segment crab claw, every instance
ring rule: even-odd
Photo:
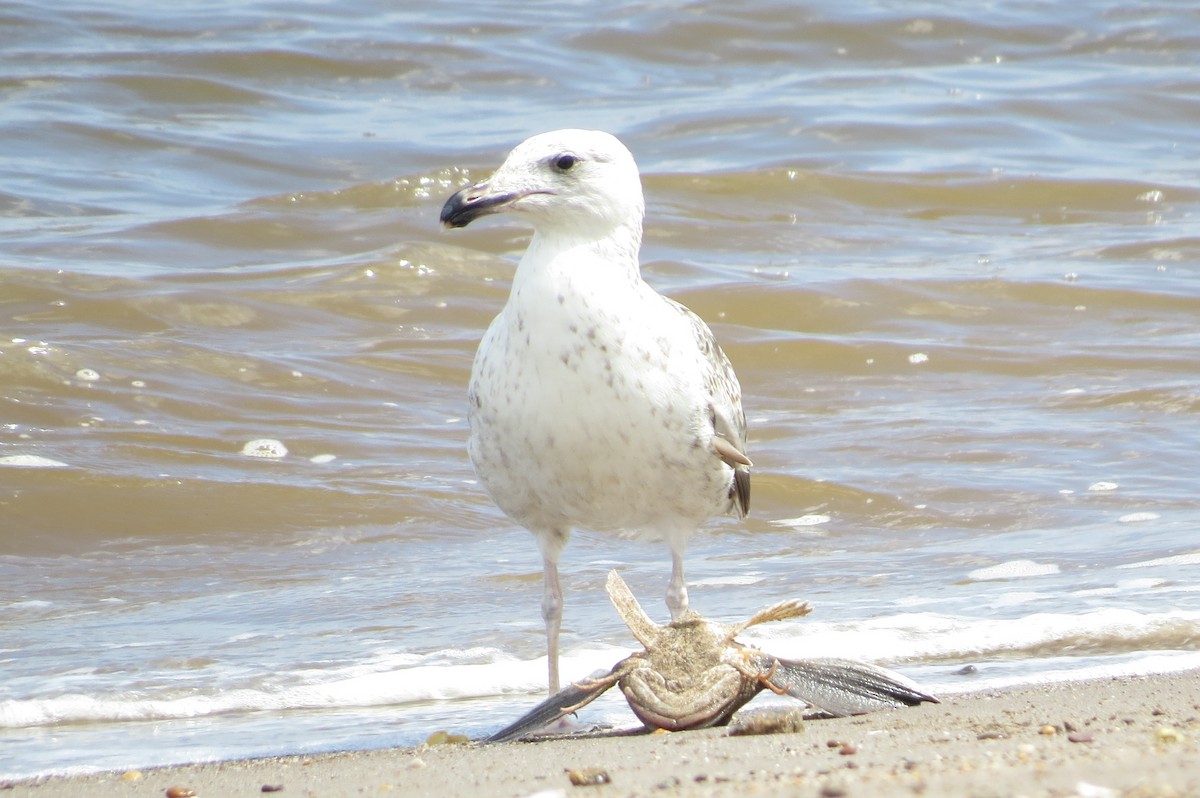
[[[586,680],[571,684],[541,702],[516,721],[484,739],[484,743],[497,743],[514,741],[542,730],[550,724],[576,711],[596,699],[617,682],[616,671],[624,664],[623,660],[612,672],[598,671]]]
[[[914,706],[923,702],[940,703],[937,698],[922,691],[910,680],[894,671],[865,663],[842,659],[828,658],[797,660],[770,658],[772,662],[765,669],[764,686],[780,693],[786,693],[836,717],[867,713],[882,709]]]

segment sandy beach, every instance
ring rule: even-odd
[[[1200,796],[1200,672],[1168,676],[1122,678],[946,696],[943,703],[850,718],[805,720],[797,732],[731,736],[726,728],[680,733],[490,745],[460,744],[424,745],[417,748],[221,762],[3,784],[5,795],[50,798],[87,795],[120,796],[245,796],[268,793],[326,798],[368,795],[433,796],[632,796],[637,795],[754,796],[989,796]],[[573,786],[571,775],[608,783]]]

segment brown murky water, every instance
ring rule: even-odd
[[[475,344],[501,303],[528,231],[496,220],[446,234],[435,223],[443,199],[487,173],[527,134],[574,125],[617,133],[640,160],[647,197],[646,279],[709,320],[742,378],[755,463],[754,514],[744,523],[718,522],[696,537],[688,563],[696,607],[733,618],[787,595],[814,599],[817,622],[792,638],[908,665],[928,679],[967,659],[1002,681],[1089,667],[1143,667],[1131,651],[1191,657],[1199,631],[1196,451],[1200,440],[1199,13],[1187,4],[1037,3],[981,12],[974,4],[620,4],[598,15],[581,6],[458,4],[409,10],[373,3],[283,4],[8,4],[0,18],[0,520],[0,774],[148,763],[228,753],[394,744],[424,738],[429,724],[484,729],[510,717],[542,680],[539,567],[532,540],[491,506],[465,459],[465,386]],[[650,607],[668,573],[665,551],[582,534],[565,555],[567,660],[581,670],[629,643],[600,591],[606,569],[618,564]],[[242,448],[260,438],[282,442],[286,457],[250,457]]]

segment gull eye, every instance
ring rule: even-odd
[[[565,172],[573,168],[579,160],[575,155],[569,154],[561,154],[554,159],[554,166],[557,170]]]

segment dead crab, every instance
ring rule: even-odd
[[[644,648],[616,664],[611,671],[571,684],[541,703],[516,722],[487,738],[487,743],[518,740],[587,705],[615,684],[621,688],[632,711],[648,727],[675,731],[725,725],[739,708],[764,689],[794,697],[834,717],[937,701],[906,678],[884,668],[850,660],[830,658],[783,660],[735,641],[736,636],[754,624],[802,617],[812,612],[808,603],[795,600],[778,603],[736,626],[707,621],[692,611],[666,626],[657,625],[647,616],[621,577],[613,570],[608,577],[606,588],[621,617]]]

